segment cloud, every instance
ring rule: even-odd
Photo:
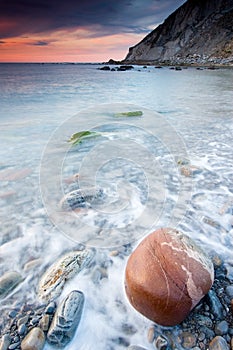
[[[91,0],[87,1],[67,0],[53,0],[49,1],[45,0],[1,0],[0,5],[0,38],[6,38],[23,35],[44,33],[59,30],[70,30],[79,28],[95,28],[92,33],[97,36],[103,36],[121,33],[147,33],[153,24],[161,23],[166,17],[184,2],[184,0],[120,0]]]
[[[38,40],[40,41],[38,41],[31,43],[30,44],[30,45],[41,46],[45,46],[49,45],[49,42]]]

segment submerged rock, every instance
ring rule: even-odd
[[[4,298],[24,279],[22,277],[18,272],[14,271],[10,271],[12,272],[7,272],[2,276],[0,278],[0,299]]]
[[[52,323],[50,327],[48,332],[47,337],[48,342],[59,347],[64,347],[70,342],[74,335],[81,319],[83,309],[84,301],[84,294],[80,291],[72,291],[61,303],[58,307],[53,318]]]
[[[99,189],[94,187],[89,187],[91,188],[79,189],[70,192],[63,197],[59,205],[61,209],[66,211],[69,210],[74,210],[74,209],[87,207],[98,202],[102,197],[103,199],[103,189]]]
[[[1,337],[0,342],[0,350],[7,350],[11,342],[11,338],[9,334],[5,334]]]
[[[199,247],[188,237],[173,229],[167,228],[157,230],[148,236],[142,241],[129,258],[126,269],[125,280],[126,293],[132,305],[141,313],[148,318],[157,323],[166,326],[172,326],[178,324],[183,321],[190,312],[210,289],[212,285],[214,277],[213,265],[211,261]]]
[[[21,349],[24,350],[42,350],[44,346],[45,340],[45,336],[43,331],[38,327],[34,327],[36,328],[32,328],[31,330],[26,336],[23,340],[21,344]]]
[[[75,274],[80,272],[84,267],[88,266],[94,255],[94,251],[89,249],[85,249],[78,251],[73,251],[66,254],[53,264],[45,273],[42,277],[39,284],[39,297],[45,300],[52,299],[56,297],[60,294],[67,279],[72,278]]]

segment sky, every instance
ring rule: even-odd
[[[0,62],[102,62],[107,61],[111,58],[118,60],[124,59],[130,47],[136,44],[161,23],[176,9],[183,4],[185,0],[69,0],[0,0]]]

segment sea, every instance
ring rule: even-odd
[[[1,315],[5,315],[13,308],[18,309],[24,304],[32,305],[38,303],[38,288],[41,277],[51,264],[67,252],[87,247],[95,252],[94,263],[66,282],[58,303],[72,290],[81,290],[86,297],[81,321],[73,339],[67,346],[66,350],[117,349],[126,348],[129,344],[143,346],[149,350],[155,347],[147,341],[147,333],[152,322],[141,315],[130,305],[125,294],[124,275],[128,257],[140,241],[150,233],[161,227],[173,227],[188,235],[208,253],[218,254],[224,260],[229,276],[233,277],[233,102],[233,69],[227,68],[214,69],[189,67],[176,70],[171,67],[137,66],[128,71],[100,70],[101,64],[8,64],[0,64],[0,275],[10,271],[17,271],[23,276],[23,282],[0,301]],[[68,197],[80,190],[87,201],[79,207],[63,210],[62,204]],[[44,350],[54,349],[47,342]],[[80,132],[88,132],[79,140]],[[88,195],[89,188],[95,196]]]

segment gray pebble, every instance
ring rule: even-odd
[[[30,323],[33,325],[37,324],[39,321],[39,317],[35,317],[31,319]]]
[[[224,335],[228,333],[229,326],[227,322],[224,320],[216,324],[215,329],[216,336],[217,335]]]
[[[21,324],[26,324],[28,322],[29,316],[30,315],[26,315],[18,319],[17,324],[18,328]]]
[[[233,296],[233,286],[231,285],[229,286],[227,286],[226,289],[226,293],[232,300]]]
[[[11,310],[8,315],[10,318],[15,318],[17,314],[17,311],[15,310]]]
[[[84,294],[79,291],[72,291],[58,306],[53,318],[52,322],[47,335],[47,339],[50,344],[58,346],[63,347],[68,344],[73,337],[75,333],[81,319],[84,303]]]
[[[210,290],[207,295],[207,301],[210,307],[210,310],[212,314],[213,314],[216,319],[222,319],[223,315],[223,307],[219,299],[216,294],[213,290]]]
[[[8,348],[9,350],[13,350],[17,348],[20,344],[20,342],[15,343],[11,344]]]
[[[146,350],[146,349],[140,346],[134,345],[129,345],[131,346],[127,347],[127,350]]]
[[[55,310],[56,310],[56,306],[55,302],[53,302],[49,303],[50,304],[46,307],[45,311],[45,314],[51,315],[54,314]]]
[[[27,329],[26,325],[25,324],[21,324],[18,329],[18,332],[20,336],[24,335],[26,333]]]
[[[4,334],[1,339],[0,344],[0,350],[7,350],[11,342],[11,338],[9,334]]]

